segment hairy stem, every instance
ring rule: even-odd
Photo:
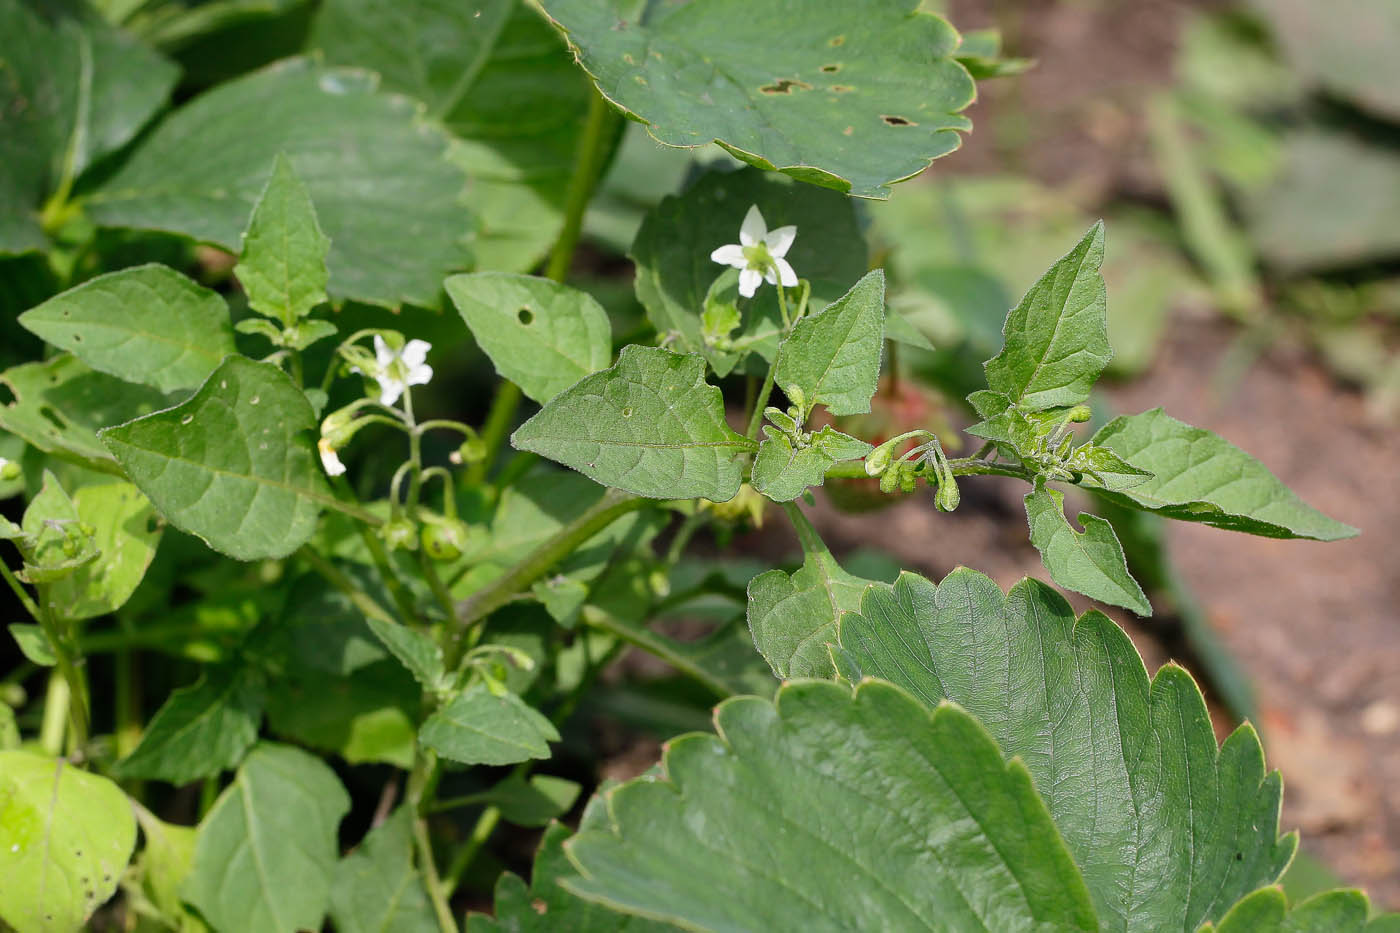
[[[545,276],[561,283],[567,276],[582,227],[585,211],[606,163],[621,124],[619,114],[596,92],[591,95],[588,112],[576,156],[572,175],[566,197],[564,225],[547,261]]]
[[[413,807],[413,836],[420,870],[442,933],[457,933],[458,929],[449,902],[449,889],[444,886],[436,865],[426,815],[431,805],[433,780],[436,764],[431,753],[424,751],[420,746],[415,756],[415,763],[408,782],[407,804]]]
[[[584,606],[581,615],[582,620],[589,625],[611,633],[626,642],[664,661],[681,673],[700,683],[720,698],[726,698],[732,695],[732,691],[726,684],[680,653],[665,639],[639,624],[629,624],[594,606]]]

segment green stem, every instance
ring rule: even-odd
[[[493,805],[485,808],[479,816],[468,839],[456,853],[444,877],[444,883],[448,890],[454,890],[463,876],[494,831],[501,817],[501,810]]]
[[[2,559],[0,561],[0,574],[13,591],[25,609],[35,622],[42,625],[43,621],[39,608],[20,582]]]
[[[40,746],[49,756],[56,757],[62,755],[65,732],[68,719],[71,696],[67,680],[57,671],[51,671],[48,681],[39,739]]]
[[[71,699],[68,708],[71,731],[70,746],[81,751],[86,747],[90,717],[90,707],[86,682],[80,667],[81,659],[76,642],[69,630],[71,623],[66,627],[54,612],[41,589],[41,624],[53,651],[58,671],[68,683]]]
[[[763,413],[774,387],[776,368],[776,360],[769,366],[762,387],[753,401],[753,407],[745,435],[751,439],[756,440],[763,420]]]
[[[588,112],[576,156],[572,175],[566,196],[564,224],[549,257],[545,270],[545,276],[561,283],[567,276],[582,227],[585,213],[613,145],[620,120],[618,113],[596,91],[590,99]]]
[[[345,594],[364,615],[391,625],[402,624],[352,580],[308,545],[304,545],[298,552],[299,556],[308,562],[317,573],[338,590]]]
[[[1034,482],[1034,474],[1022,466],[1011,464],[993,462],[976,458],[949,459],[947,463],[954,476],[996,475],[1020,478],[1030,482]],[[830,479],[855,478],[868,478],[862,461],[846,461],[834,465],[826,471],[825,478]]]
[[[796,533],[804,554],[823,554],[830,552],[807,517],[794,502],[786,502],[782,505]]]
[[[479,434],[485,456],[471,465],[467,473],[467,483],[478,486],[484,482],[497,457],[515,417],[522,395],[517,385],[505,379],[499,385],[486,419]]]
[[[679,652],[664,638],[639,625],[632,625],[595,606],[583,607],[581,618],[587,624],[611,633],[626,642],[664,661],[681,673],[700,683],[720,698],[728,698],[733,693],[725,683]]]
[[[428,753],[419,748],[408,784],[408,803],[414,809],[413,833],[419,866],[442,933],[457,933],[458,929],[448,901],[449,889],[445,888],[437,869],[426,817],[432,796],[432,778],[436,763]]]

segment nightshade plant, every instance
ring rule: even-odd
[[[1335,540],[1355,531],[1308,507],[1245,451],[1155,409],[1078,434],[1111,351],[1106,335],[1103,225],[1090,229],[1012,308],[968,431],[982,446],[965,458],[932,429],[872,440],[843,434],[831,420],[869,411],[889,342],[924,338],[885,306],[885,272],[871,268],[852,196],[877,197],[955,147],[978,79],[1015,71],[990,33],[962,35],[911,0],[651,3],[587,0],[466,4],[329,0],[307,15],[305,54],[252,70],[216,56],[191,74],[230,73],[166,112],[180,51],[282,26],[238,5],[115,4],[58,15],[0,0],[0,102],[7,173],[0,181],[6,299],[47,349],[0,372],[0,494],[27,500],[0,522],[6,582],[30,620],[9,626],[24,659],[5,679],[0,715],[0,920],[19,931],[77,930],[93,919],[138,930],[698,930],[1393,930],[1352,890],[1289,905],[1275,886],[1297,846],[1277,829],[1281,787],[1248,723],[1217,745],[1201,692],[1178,665],[1149,674],[1118,625],[1029,579],[1006,592],[975,570],[877,583],[841,567],[798,504],[823,482],[856,479],[956,510],[966,477],[1024,484],[1029,534],[1054,582],[1106,604],[1151,615],[1109,521],[1065,512],[1067,489],[1137,510],[1269,537]],[[630,251],[646,324],[620,339],[604,303],[567,283],[589,202],[617,148],[620,109],[672,147],[715,143],[750,166],[711,165],[645,215]],[[658,656],[694,685],[666,701],[687,711],[716,702],[714,729],[676,737],[641,778],[603,784],[566,826],[582,786],[556,772],[580,753],[574,711],[608,693],[598,673],[629,646]],[[796,531],[803,564],[736,580],[744,565],[692,556],[689,545],[706,528],[722,541],[774,502]],[[438,334],[469,333],[501,378],[484,419],[421,414],[414,400],[482,357]],[[500,824],[544,828],[529,883],[500,869],[488,844]],[[191,240],[233,252],[232,277],[189,278]],[[685,615],[719,620],[704,639],[683,642],[650,623]],[[496,876],[493,913],[462,916],[459,891]]]

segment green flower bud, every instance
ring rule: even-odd
[[[1089,406],[1081,404],[1074,407],[1067,413],[1066,420],[1071,423],[1086,423],[1092,418],[1092,412]]]
[[[485,459],[487,452],[486,445],[478,438],[469,438],[460,445],[457,452],[462,462],[468,464],[475,463]]]
[[[886,472],[892,459],[894,446],[892,442],[887,442],[878,446],[865,457],[865,470],[868,476],[881,476]]]
[[[940,479],[935,495],[935,505],[938,510],[944,512],[953,512],[960,503],[960,491],[955,478],[952,474],[948,473]]]
[[[0,457],[0,480],[7,481],[12,481],[18,479],[21,474],[21,469],[18,463]]]

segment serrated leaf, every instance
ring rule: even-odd
[[[277,933],[320,928],[329,902],[331,883],[337,862],[337,826],[350,807],[350,799],[332,770],[317,758],[291,747],[264,742],[254,749],[199,826],[193,871],[181,889],[183,895],[215,929],[255,929]]]
[[[513,693],[498,696],[479,682],[464,690],[426,720],[419,732],[420,742],[443,757],[460,763],[501,765],[550,757],[548,742],[559,741],[560,736],[552,723]]]
[[[795,448],[787,436],[776,432],[761,443],[752,470],[752,484],[756,490],[774,501],[782,502],[796,500],[809,486],[822,486],[826,470],[836,463],[864,457],[872,448],[870,444],[844,434],[828,425],[813,433],[809,446]]]
[[[317,423],[307,398],[278,367],[233,355],[225,361],[187,402],[100,432],[100,437],[127,474],[174,526],[199,537],[218,551],[241,560],[284,557],[305,542],[313,532],[322,507],[335,501],[323,474],[313,441]]]
[[[411,806],[401,805],[390,817],[369,832],[356,850],[341,859],[335,870],[331,893],[330,916],[338,933],[383,933],[387,931],[410,933],[436,933],[440,929],[421,877],[414,865]]]
[[[1100,271],[1104,253],[1104,228],[1101,220],[1036,282],[1006,318],[1003,349],[984,365],[990,390],[1004,394],[1025,411],[1034,411],[1076,405],[1088,398],[1090,389],[1112,357],[1107,334],[1105,285]]]
[[[1280,876],[1296,848],[1296,835],[1277,836],[1281,786],[1277,773],[1266,775],[1258,736],[1245,724],[1218,749],[1203,696],[1184,669],[1168,664],[1151,681],[1128,636],[1101,613],[1089,611],[1076,622],[1072,608],[1047,584],[1025,579],[1006,594],[985,575],[960,567],[938,585],[906,572],[894,585],[868,589],[859,611],[842,617],[839,644],[863,676],[889,678],[932,706],[951,699],[987,725],[1006,756],[1025,762],[1087,882],[1103,930],[1192,931],[1204,920],[1220,917],[1237,898]]]
[[[96,560],[53,584],[48,598],[62,617],[72,620],[82,620],[114,612],[125,604],[142,580],[155,554],[163,533],[163,524],[157,520],[150,501],[132,483],[108,482],[79,488],[72,499],[80,523],[93,529],[93,541],[98,553]]]
[[[22,751],[0,751],[0,879],[0,919],[19,931],[77,930],[83,927],[94,911],[112,896],[134,850],[137,825],[128,799],[116,784],[100,776],[80,770],[62,760]]]
[[[326,291],[328,280],[326,261],[332,243],[321,230],[310,194],[285,155],[279,152],[274,160],[272,172],[254,207],[241,243],[240,260],[233,270],[253,310],[278,320],[286,327],[291,327],[318,305],[329,300]]]
[[[256,742],[267,695],[262,677],[244,666],[208,666],[197,683],[174,691],[148,723],[135,750],[116,765],[116,771],[123,779],[154,779],[180,785],[236,767]]]
[[[330,296],[394,306],[407,302],[434,307],[443,277],[464,267],[470,258],[461,240],[472,220],[458,200],[467,179],[448,157],[448,134],[423,120],[412,100],[378,92],[376,76],[366,71],[326,68],[299,59],[285,61],[220,85],[182,106],[153,130],[121,168],[86,199],[87,213],[101,225],[173,231],[233,251],[238,249],[252,206],[266,185],[276,156],[282,152],[306,184],[320,225],[332,241],[327,259]],[[385,248],[393,244],[414,244],[410,250]]]
[[[542,404],[582,379],[608,367],[613,349],[608,315],[591,295],[545,278],[501,273],[479,273],[449,277],[443,285],[468,327],[501,376],[517,384],[525,395]]]
[[[582,876],[564,881],[568,890],[631,913],[669,920],[693,929],[810,929],[927,930],[1096,929],[1086,887],[1020,761],[1005,763],[990,736],[970,715],[947,703],[931,713],[904,691],[887,683],[867,682],[856,691],[828,682],[799,682],[782,687],[775,702],[752,697],[730,699],[716,709],[717,736],[692,734],[669,742],[659,776],[643,776],[606,793],[610,826],[585,828],[565,845]]]
[[[226,356],[236,351],[227,306],[222,297],[167,266],[152,263],[98,276],[47,301],[19,317],[19,323],[49,343],[70,352],[92,368],[130,382],[149,385],[162,392],[197,387]]]
[[[742,481],[738,455],[757,446],[731,430],[725,422],[723,400],[719,389],[705,383],[705,361],[696,355],[680,355],[664,349],[628,345],[612,368],[584,379],[553,399],[511,436],[513,445],[563,463],[600,483],[651,498],[705,498],[720,502],[733,498]]]
[[[776,367],[776,383],[791,398],[804,398],[808,408],[817,403],[823,404],[833,416],[867,413],[878,382],[883,338],[885,281],[883,270],[877,269],[866,274],[842,297],[817,313],[799,321],[779,349]]]
[[[1268,537],[1334,540],[1355,536],[1358,530],[1334,520],[1304,503],[1259,461],[1212,432],[1177,421],[1159,408],[1135,415],[1116,418],[1096,432],[1091,441],[1114,452],[1134,466],[1152,472],[1152,479],[1116,492],[1095,490],[1119,503],[1174,518]]]
[[[1111,524],[1100,517],[1081,512],[1078,519],[1084,528],[1083,532],[1076,530],[1065,515],[1063,493],[1046,487],[1043,477],[1038,477],[1033,491],[1024,500],[1030,528],[1030,541],[1040,553],[1045,566],[1055,583],[1106,603],[1127,608],[1143,617],[1152,615],[1151,604],[1129,571],[1122,547]]]
[[[919,173],[933,160],[954,150],[971,123],[958,113],[972,103],[975,93],[972,77],[953,59],[960,37],[945,20],[920,10],[917,3],[854,2],[834,6],[812,0],[777,7],[757,6],[738,0],[719,0],[656,8],[639,23],[624,0],[549,0],[543,6],[577,50],[579,61],[608,100],[645,124],[653,137],[666,145],[692,147],[716,141],[735,156],[756,166],[861,197],[888,197],[888,185]]]

